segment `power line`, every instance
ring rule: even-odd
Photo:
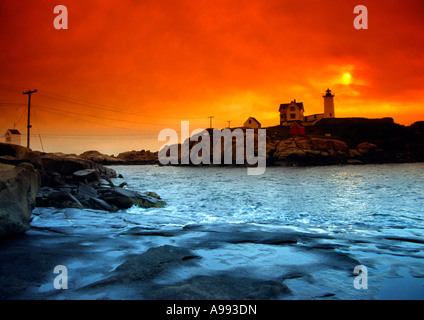
[[[119,122],[123,122],[137,124],[155,126],[162,126],[166,125],[171,126],[176,125],[176,123],[171,123],[173,124],[167,123],[168,124],[160,123],[153,123],[145,122],[114,118],[97,115],[95,115],[83,113],[72,111],[66,111],[66,114],[62,114],[62,116],[75,119],[78,120],[85,121],[98,124],[105,125],[104,123],[97,122],[93,121],[89,121],[89,120],[76,117],[72,117],[67,114],[72,114],[79,116],[88,117],[97,119],[101,119],[110,121]],[[41,110],[52,113],[57,114],[64,112],[65,112],[59,109],[45,106],[36,104],[38,105],[33,105],[33,106],[38,108]],[[123,129],[127,129],[129,128],[117,127]],[[113,126],[111,127],[115,127],[117,126]]]
[[[80,99],[77,99],[49,92],[44,90],[40,90],[42,95],[46,97],[71,103],[79,105],[86,106],[96,109],[112,112],[121,113],[131,115],[141,116],[158,119],[179,120],[181,118],[169,118],[161,116],[160,117],[149,115],[144,113],[128,111],[121,108],[114,107],[92,102],[85,101]],[[203,117],[196,118],[190,118],[190,120],[197,120],[205,118]]]
[[[152,123],[148,123],[144,122],[127,120],[121,119],[112,118],[96,115],[87,114],[71,111],[67,111],[65,112],[69,113],[82,116],[92,117],[97,119],[100,118],[105,120],[118,121],[131,123],[138,124],[142,124],[153,125]],[[60,112],[62,112],[62,110],[54,108],[38,105],[33,105],[36,107],[49,110]]]
[[[20,107],[26,107],[27,105],[22,103],[18,103],[4,102],[0,102],[0,104],[1,106],[6,105],[4,106],[14,105]]]
[[[107,124],[86,119],[80,118],[73,116],[67,115],[60,112],[55,111],[51,110],[42,110],[48,112],[64,117],[76,120],[81,121],[92,123],[103,126],[108,127],[121,129],[139,131],[144,132],[145,130],[138,129],[118,126]]]
[[[33,115],[36,123],[37,125],[36,124],[37,129],[40,142],[42,149],[43,153],[44,152],[44,148],[40,132],[39,127],[39,126],[36,116],[35,111],[33,111]]]

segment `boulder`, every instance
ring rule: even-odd
[[[86,206],[89,208],[93,209],[106,211],[110,212],[114,212],[117,211],[115,207],[103,200],[95,197],[91,197],[87,199],[84,204],[88,204]]]
[[[360,154],[368,153],[369,151],[377,148],[377,145],[374,144],[369,142],[362,142],[357,145],[356,148]]]
[[[35,204],[36,196],[41,184],[40,173],[30,164],[26,163],[22,163],[17,166],[0,164],[0,236],[7,236],[22,233],[30,229],[30,224],[31,214]]]
[[[143,194],[157,199],[161,200],[161,198],[156,192],[152,192],[151,191],[147,192],[143,192]]]
[[[42,189],[38,194],[36,203],[38,207],[44,207],[67,208],[76,208],[80,209],[85,208],[80,201],[68,191],[58,191],[54,189]]]
[[[99,176],[100,178],[99,172],[95,169],[83,169],[85,170],[80,170],[73,173],[73,175],[74,181],[78,182],[82,182],[86,184],[98,184],[99,182]]]
[[[67,155],[59,153],[55,153],[53,154],[45,154],[41,155],[41,161],[44,169],[44,173],[42,176],[42,184],[46,186],[57,186],[69,182],[73,183],[77,182],[90,183],[99,183],[99,179],[104,179],[111,183],[110,179],[116,177],[116,173],[113,169],[105,167],[99,164],[93,163],[92,161],[72,155]]]
[[[35,152],[28,148],[22,146],[6,143],[0,143],[0,163],[12,164],[17,165],[22,162],[31,163],[34,167],[36,169],[41,173],[43,173],[43,171],[40,153],[39,152]]]
[[[117,187],[111,188],[99,190],[102,199],[108,203],[115,206],[119,209],[127,209],[133,206],[133,205],[145,208],[158,207],[162,207],[167,204],[165,202],[150,196],[133,191]]]
[[[53,172],[57,172],[63,175],[71,175],[75,172],[81,170],[93,168],[90,162],[79,158],[74,156],[70,156],[59,153],[54,153],[52,154],[46,154],[41,156],[42,163],[46,173]]]
[[[96,198],[98,197],[98,193],[96,189],[91,186],[86,185],[84,184],[80,184],[77,188],[77,197],[79,200],[83,199]]]

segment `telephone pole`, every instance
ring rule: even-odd
[[[231,128],[231,120],[226,121],[228,122],[228,128]]]
[[[30,124],[30,113],[31,95],[32,93],[36,93],[38,91],[36,90],[30,90],[26,92],[23,92],[24,95],[28,95],[28,114],[27,131],[27,147],[30,148],[30,128],[32,127]]]
[[[210,120],[210,129],[212,129],[212,118],[214,118],[214,116],[210,116],[208,117]]]

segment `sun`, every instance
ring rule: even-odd
[[[352,78],[350,73],[347,72],[343,74],[342,79],[343,84],[346,84],[347,85],[351,83]]]

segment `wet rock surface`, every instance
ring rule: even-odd
[[[271,228],[248,225],[199,225],[163,230],[135,227],[122,217],[95,222],[101,216],[101,211],[82,212],[76,209],[58,210],[54,212],[40,214],[28,233],[17,238],[0,240],[0,299],[170,299],[174,300],[227,299],[377,299],[382,287],[375,285],[368,290],[359,291],[353,288],[353,269],[358,265],[365,264],[373,275],[374,284],[383,280],[388,267],[394,278],[397,274],[396,264],[391,257],[393,253],[411,258],[411,251],[415,252],[408,267],[410,278],[421,279],[424,275],[422,267],[422,244],[417,241],[409,242],[409,248],[396,247],[392,244],[410,240],[390,238],[352,239],[345,236],[333,236],[310,234],[283,228]],[[67,266],[69,281],[67,290],[57,290],[52,286],[56,275],[53,271],[56,265]],[[372,250],[373,246],[379,246],[377,258]],[[42,219],[53,221],[49,228]],[[384,262],[385,268],[379,267]]]

